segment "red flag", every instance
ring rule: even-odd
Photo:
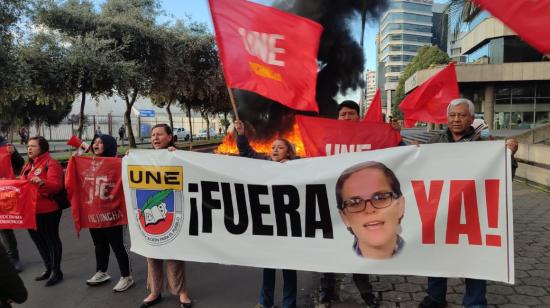
[[[544,54],[550,53],[550,0],[501,0],[497,1],[493,0],[474,0],[475,3],[499,19],[507,26],[518,34],[525,41]]]
[[[11,156],[8,152],[7,150],[7,146],[0,146],[0,179],[4,178],[5,179],[11,179],[15,178],[13,171],[13,169],[11,163]]]
[[[296,118],[306,153],[308,157],[322,156],[326,156],[350,152],[356,152],[381,149],[397,146],[401,140],[400,133],[392,128],[390,124],[384,123],[358,122],[336,120],[316,117],[296,116]]]
[[[36,203],[38,192],[38,186],[27,180],[0,180],[0,229],[32,229],[36,230],[36,222],[35,218],[36,212]]]
[[[78,235],[82,228],[101,228],[127,224],[127,219],[125,202],[121,178],[121,159],[110,157],[73,157],[69,162],[66,173],[65,184],[71,205],[71,211],[75,225],[76,230]]]
[[[454,63],[450,63],[448,66],[416,88],[413,92],[406,96],[404,100],[400,103],[399,108],[403,111],[405,122],[405,127],[412,127],[417,121],[421,121],[431,123],[447,123],[447,107],[451,100],[459,97],[459,92]]]
[[[317,71],[317,57],[322,26],[311,20],[252,2],[241,0],[209,0],[210,8],[226,81],[230,87],[252,91],[296,110],[313,111],[319,111],[315,98]]]
[[[375,95],[372,100],[368,109],[365,114],[363,121],[367,122],[384,123],[384,121],[382,115],[382,105],[381,100],[380,89],[377,89]]]

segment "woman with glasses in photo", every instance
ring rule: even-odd
[[[355,165],[345,170],[340,176],[336,184],[336,197],[340,216],[350,232],[354,235],[353,250],[359,256],[369,259],[388,259],[398,254],[404,245],[404,241],[399,235],[401,228],[400,224],[404,214],[404,201],[399,182],[393,171],[383,164],[378,162],[370,161]]]

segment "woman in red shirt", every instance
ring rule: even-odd
[[[28,230],[30,235],[38,250],[43,260],[46,270],[34,279],[38,281],[47,279],[46,286],[51,286],[57,284],[64,278],[60,268],[62,252],[62,244],[59,235],[59,225],[62,212],[59,206],[51,197],[62,190],[63,184],[63,170],[60,164],[49,155],[49,143],[44,137],[39,136],[28,139],[27,150],[29,159],[23,168],[20,178],[29,180],[39,187],[36,205],[36,220],[37,230]]]

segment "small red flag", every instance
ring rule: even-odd
[[[110,157],[72,157],[67,168],[65,180],[65,184],[71,205],[71,211],[75,225],[76,230],[78,235],[82,228],[101,228],[127,224],[127,219],[125,202],[121,178],[121,159]]]
[[[363,121],[366,122],[384,123],[384,121],[382,115],[382,105],[381,100],[380,89],[377,89],[375,95],[370,103],[370,105],[368,109],[365,114]]]
[[[447,122],[447,107],[451,100],[459,97],[459,92],[454,63],[451,63],[438,73],[427,80],[403,99],[399,106],[404,115],[404,127],[412,127],[418,121],[443,124]]]
[[[305,150],[308,157],[325,156],[351,152],[357,152],[387,148],[396,146],[400,143],[401,139],[400,133],[392,128],[390,124],[386,123],[359,122],[336,120],[316,117],[300,116],[296,116],[296,120],[298,124]]]
[[[231,87],[254,92],[294,109],[306,111],[318,111],[318,106],[315,99],[317,70],[317,57],[322,26],[308,19],[284,12],[274,8],[243,0],[209,0],[209,4],[216,34],[216,38],[227,84]]]
[[[493,0],[474,0],[475,4],[488,11],[494,16],[499,19],[507,26],[518,34],[524,40],[542,53],[546,54],[550,53],[550,0],[501,0],[497,1]]]
[[[27,180],[0,180],[0,229],[32,229],[36,230],[36,222],[35,218],[36,212],[36,202],[38,194],[38,186]]]
[[[0,146],[0,179],[12,179],[15,177],[13,171],[13,169],[11,163],[11,156],[7,151],[7,146]]]

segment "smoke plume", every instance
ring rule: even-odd
[[[353,19],[360,20],[363,13],[367,15],[367,22],[378,18],[381,12],[386,8],[387,0],[276,0],[274,6],[280,9],[315,21],[321,24],[324,29],[320,43],[318,58],[320,69],[317,80],[316,97],[319,107],[319,115],[325,117],[336,117],[337,109],[336,95],[340,92],[344,94],[349,90],[354,90],[364,86],[361,76],[364,69],[364,58],[362,49],[357,41],[353,37],[349,22]],[[251,124],[255,131],[255,138],[263,139],[272,137],[278,132],[290,130],[294,115],[298,112],[251,92],[243,91],[236,91],[238,103],[238,111],[242,120]],[[352,29],[357,33],[362,29]]]

